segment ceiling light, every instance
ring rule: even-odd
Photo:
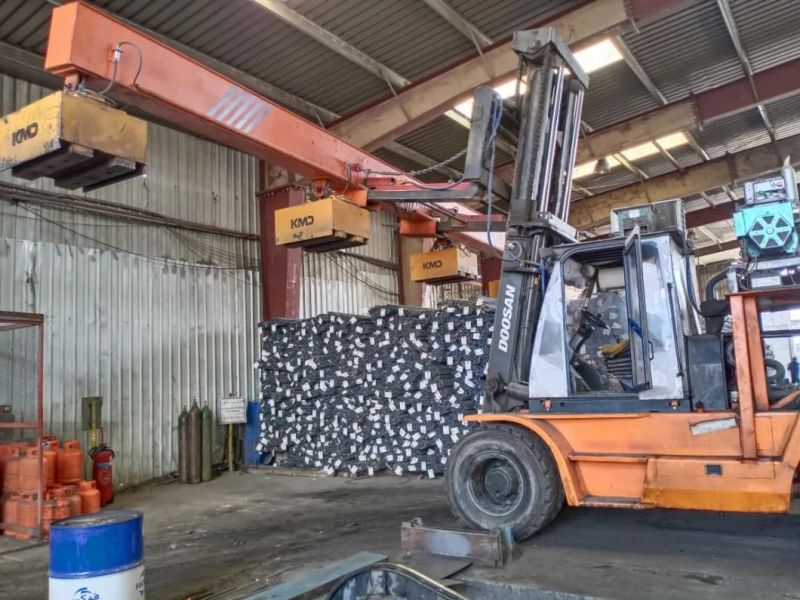
[[[599,161],[591,160],[593,161],[588,161],[575,166],[573,170],[573,179],[578,179],[597,174],[596,170]],[[619,162],[611,156],[608,156],[603,159],[606,165],[609,170],[619,165]]]
[[[623,56],[611,39],[607,38],[574,53],[575,58],[586,73],[591,73],[613,63],[623,60]]]
[[[627,159],[633,161],[649,156],[657,154],[659,151],[658,147],[652,142],[645,142],[645,143],[629,148],[620,153]],[[657,144],[662,148],[666,150],[688,143],[688,140],[683,132],[676,132],[676,133],[661,137],[656,140]]]

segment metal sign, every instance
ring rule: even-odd
[[[247,422],[246,413],[246,397],[225,397],[220,399],[219,404],[219,408],[217,412],[220,425],[239,424],[243,424]]]

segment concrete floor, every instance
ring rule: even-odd
[[[119,495],[114,507],[138,508],[145,513],[146,568],[147,596],[152,600],[197,598],[254,582],[269,584],[291,577],[297,570],[335,560],[364,549],[399,557],[399,523],[419,515],[430,526],[457,527],[446,506],[442,481],[405,479],[389,476],[363,480],[271,474],[262,470],[240,475],[226,475],[206,484],[149,486]],[[800,600],[800,514],[768,516],[658,511],[567,509],[543,533],[522,545],[522,556],[503,570],[467,570],[462,577],[512,582],[552,590],[618,599],[761,598]],[[10,551],[17,543],[0,540],[0,598],[39,599],[46,597],[47,546]]]

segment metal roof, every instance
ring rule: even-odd
[[[252,0],[97,0],[94,4],[158,34],[261,79],[336,114],[348,113],[392,92],[387,82],[269,12]],[[592,73],[584,113],[585,122],[594,128],[607,126],[662,105],[662,97],[671,102],[743,77],[745,73],[716,1],[703,0],[680,12],[620,37],[655,89],[649,89],[627,62],[616,62]],[[411,82],[440,70],[475,51],[473,43],[421,0],[282,0],[286,6]],[[747,59],[756,72],[800,56],[800,11],[795,0],[728,0]],[[545,18],[582,4],[581,0],[447,0],[452,10],[494,42]],[[51,6],[56,0],[0,0],[0,42],[42,54],[44,50]],[[691,133],[710,159],[770,140],[768,133],[756,109],[719,120]],[[466,144],[467,130],[443,116],[397,140],[438,162],[453,155]],[[766,110],[779,138],[800,133],[800,95],[768,104]],[[640,176],[618,165],[607,175],[584,178],[576,183],[595,193],[639,181]],[[634,161],[635,166],[650,177],[676,170],[665,156],[650,156]],[[703,155],[686,145],[669,150],[682,169],[703,161]],[[421,166],[386,149],[379,154],[404,171]]]

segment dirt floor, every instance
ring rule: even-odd
[[[442,482],[391,477],[356,480],[337,478],[278,475],[263,470],[223,476],[207,484],[149,486],[119,495],[114,508],[137,508],[145,513],[146,571],[147,597],[151,600],[236,597],[215,594],[257,582],[267,585],[292,576],[299,569],[320,565],[366,549],[398,558],[400,522],[419,516],[431,526],[457,527],[446,506]],[[565,509],[553,525],[522,546],[522,556],[502,570],[470,569],[462,577],[506,582],[603,598],[635,599],[736,598],[800,599],[800,514],[765,516],[642,510]],[[45,545],[19,550],[16,542],[0,541],[0,598],[41,599],[46,597],[48,549]]]

